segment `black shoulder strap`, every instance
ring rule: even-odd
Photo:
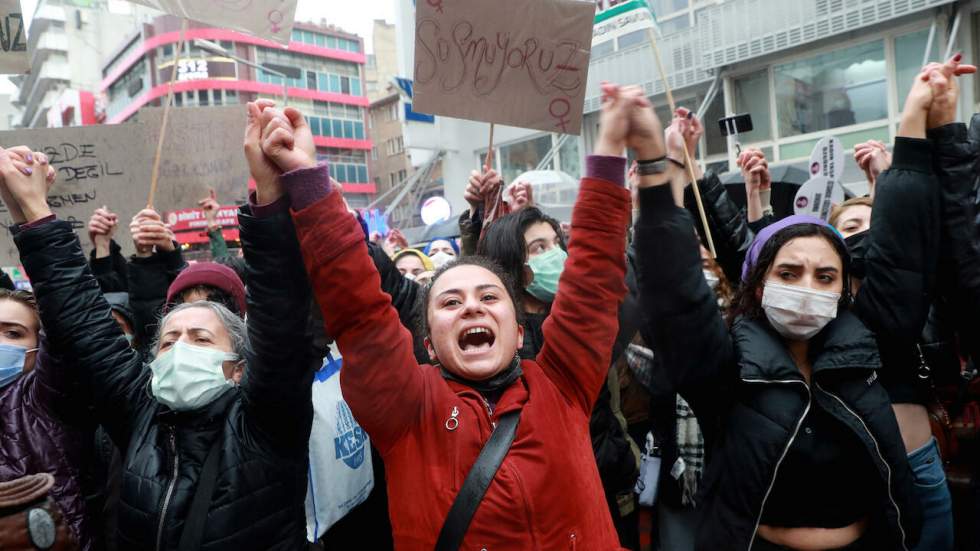
[[[502,415],[488,442],[483,447],[476,461],[468,473],[461,488],[454,501],[442,527],[434,551],[457,551],[467,531],[473,517],[489,486],[514,440],[521,410],[519,409]]]
[[[179,544],[178,551],[198,551],[202,545],[203,533],[206,525],[208,512],[217,480],[222,439],[222,433],[219,432],[214,443],[209,451],[204,463],[195,493],[186,517]]]

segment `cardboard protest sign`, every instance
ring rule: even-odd
[[[215,26],[243,32],[284,44],[289,42],[298,0],[127,0],[134,3],[153,8],[170,14]]]
[[[28,72],[30,68],[27,46],[27,34],[19,0],[0,0],[0,74],[22,74]]]
[[[237,106],[212,107],[174,108],[170,110],[167,134],[161,157],[158,185],[154,202],[155,208],[162,213],[197,205],[198,200],[207,196],[210,189],[214,189],[222,204],[241,204],[247,201],[247,185],[250,175],[243,151],[243,138],[247,118],[244,105]],[[152,165],[155,145],[163,117],[163,107],[140,110],[139,119],[154,135],[145,157],[147,165]],[[147,178],[143,200],[145,204],[149,181]]]
[[[9,147],[24,145],[46,154],[51,165],[57,171],[57,181],[48,194],[48,203],[59,219],[68,221],[80,236],[86,235],[85,228],[93,210],[105,204],[120,215],[120,226],[127,226],[129,218],[145,205],[146,187],[150,171],[149,163],[143,161],[146,156],[146,144],[151,138],[145,127],[139,124],[77,127],[53,129],[30,129],[0,132],[0,146]],[[19,264],[19,256],[10,233],[0,229],[0,266],[15,266]],[[132,241],[127,237],[128,228],[120,227],[117,231],[117,243],[132,252]],[[9,228],[12,221],[6,206],[0,203],[0,223]],[[82,239],[83,246],[90,247],[87,236]]]
[[[416,30],[413,110],[421,112],[577,135],[581,126],[596,3],[576,0],[420,0],[416,4]]]
[[[811,178],[800,187],[795,198],[795,213],[815,216],[828,221],[834,204],[839,204],[845,200],[845,191],[840,182],[844,172],[845,159],[843,146],[840,140],[835,137],[831,136],[820,139],[815,146],[810,157],[810,170]]]
[[[162,108],[141,110],[140,121],[123,124],[46,129],[29,129],[0,132],[0,147],[23,145],[45,153],[58,174],[57,181],[48,196],[48,203],[59,219],[69,221],[80,236],[86,252],[90,247],[86,227],[92,212],[103,204],[120,216],[120,223],[115,239],[127,255],[134,251],[128,228],[129,219],[146,205],[153,160],[162,117]],[[249,173],[242,151],[242,143],[246,118],[243,106],[198,108],[176,108],[171,110],[168,132],[161,159],[160,179],[154,206],[161,213],[193,207],[214,188],[223,204],[243,203],[246,199]],[[18,253],[8,232],[0,228],[0,266],[15,266],[19,264]],[[8,227],[13,222],[6,208],[0,201],[0,223]]]

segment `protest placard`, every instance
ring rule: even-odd
[[[421,112],[570,134],[580,133],[596,3],[576,0],[421,0],[416,3],[416,30],[413,110]]]
[[[19,0],[0,0],[0,74],[22,74],[27,72],[30,67],[27,49],[27,34]]]
[[[243,32],[285,44],[289,42],[298,0],[127,0],[134,3],[153,8],[170,14],[215,26]]]
[[[226,204],[241,204],[247,200],[247,183],[250,176],[242,147],[247,116],[244,105],[237,106],[178,108],[172,109],[169,115],[168,131],[162,152],[154,206],[160,213],[196,205],[196,201],[207,196],[210,189],[214,189],[220,201]],[[140,110],[139,119],[157,136],[163,120],[163,107]],[[152,146],[145,155],[146,162],[151,165],[153,161]],[[149,180],[143,187],[145,203]]]
[[[115,238],[127,254],[134,252],[127,225],[131,217],[145,207],[157,137],[162,119],[162,107],[140,111],[140,121],[123,124],[47,129],[28,129],[0,132],[0,147],[24,145],[46,154],[57,173],[57,180],[48,197],[48,203],[59,219],[69,221],[82,239],[83,248],[88,251],[90,247],[86,227],[93,210],[104,205],[119,215],[120,225]],[[243,106],[200,108],[178,108],[171,111],[170,128],[163,149],[158,193],[154,206],[160,213],[192,207],[213,187],[224,204],[237,204],[246,201],[249,174],[242,150],[242,142],[246,118]],[[0,266],[15,266],[19,264],[18,253],[8,232],[0,228]],[[0,203],[0,223],[9,226],[12,222],[6,207]]]
[[[120,215],[120,227],[117,234],[117,242],[132,251],[131,239],[127,239],[128,219],[142,207],[145,201],[149,164],[142,161],[147,155],[146,143],[151,137],[142,124],[125,125],[77,127],[53,129],[29,129],[0,132],[0,146],[9,147],[23,145],[46,154],[51,166],[57,171],[57,181],[48,194],[48,203],[59,219],[68,221],[80,236],[86,235],[85,226],[94,209],[105,204]],[[0,229],[0,266],[15,266],[19,264],[19,257],[10,233]],[[7,228],[13,223],[5,204],[0,204],[0,222]],[[83,237],[82,244],[89,248],[88,237]]]

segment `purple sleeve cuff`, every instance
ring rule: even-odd
[[[296,211],[302,210],[328,195],[331,191],[327,164],[323,162],[314,167],[295,170],[282,175],[280,180],[289,198],[291,208]]]
[[[612,156],[588,155],[586,161],[586,169],[585,176],[589,178],[594,178],[608,181],[621,186],[625,186],[626,161],[626,157]]]
[[[27,230],[39,227],[43,225],[56,220],[56,214],[51,214],[47,216],[29,223],[22,224],[19,226],[21,230]]]
[[[263,218],[283,213],[288,213],[290,204],[290,200],[289,195],[285,194],[275,201],[271,203],[263,205],[257,204],[257,195],[254,191],[249,194],[249,204],[251,209],[252,215],[258,218]]]

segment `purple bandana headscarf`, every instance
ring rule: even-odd
[[[790,226],[802,224],[813,224],[827,227],[833,230],[836,235],[840,236],[839,232],[825,221],[815,217],[807,215],[791,215],[776,222],[766,227],[757,234],[748,251],[744,260],[742,270],[742,281],[746,283],[750,271],[756,263],[761,252],[765,244],[778,232]]]

